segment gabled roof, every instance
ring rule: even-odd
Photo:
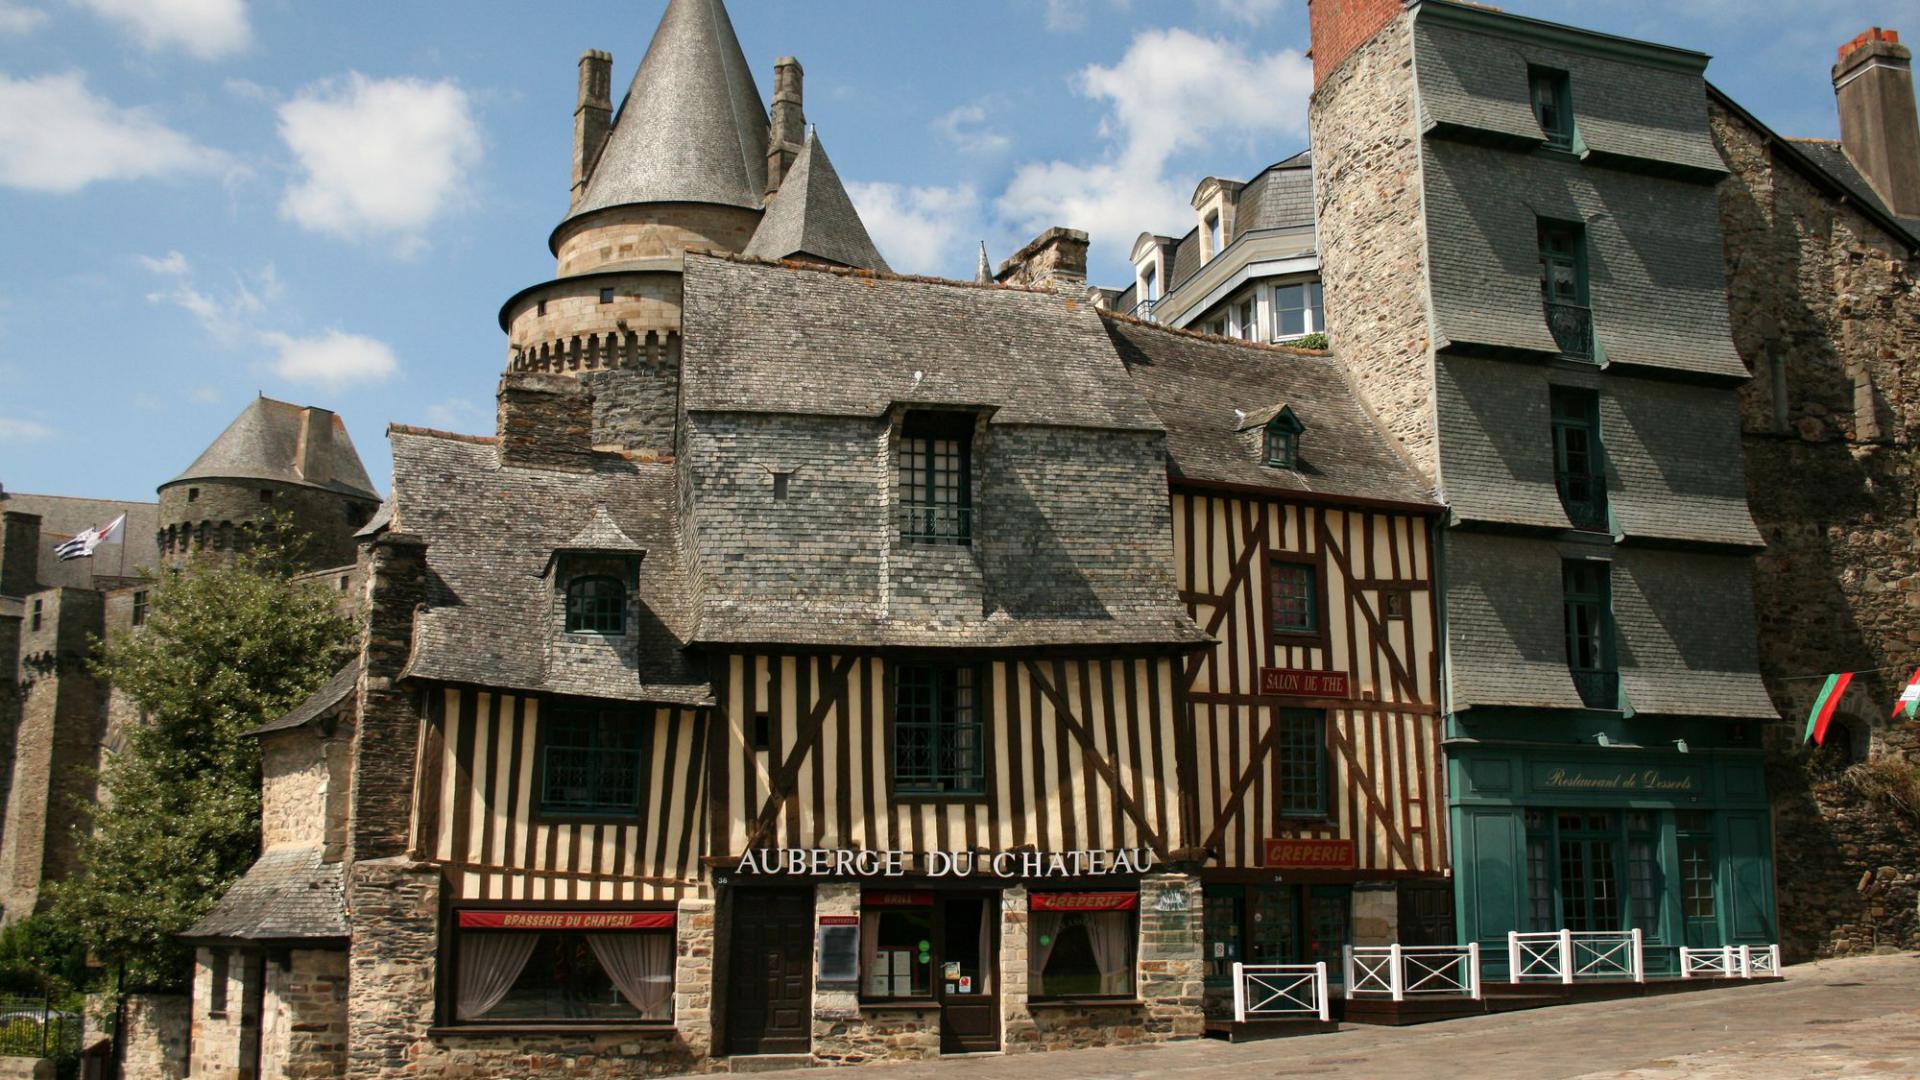
[[[361,668],[358,656],[344,666],[304,701],[284,715],[253,730],[250,734],[260,735],[297,729],[325,715],[343,702],[354,692]]]
[[[593,518],[588,524],[557,550],[583,552],[643,553],[647,550],[626,534],[614,520],[603,503],[595,506]]]
[[[759,209],[765,196],[769,117],[729,19],[723,0],[670,0],[644,59],[639,66],[581,200],[568,220],[608,207],[649,202],[697,202]]]
[[[301,428],[306,407],[263,397],[257,397],[186,470],[161,487],[192,480],[230,479],[267,480],[359,496],[373,500],[379,499],[339,416],[327,413],[331,428],[331,448],[325,476],[315,481],[303,476],[299,468]]]
[[[1431,490],[1399,452],[1392,436],[1374,422],[1350,387],[1336,358],[1328,355],[1246,343],[1105,315],[1105,327],[1134,381],[1166,427],[1171,479],[1337,501],[1401,508],[1416,512],[1439,509]],[[1290,409],[1306,431],[1299,448],[1297,469],[1266,466],[1261,429],[1284,409]]]
[[[809,129],[803,148],[768,205],[766,214],[742,254],[772,260],[809,258],[834,264],[885,273],[890,271],[871,239],[816,133]]]

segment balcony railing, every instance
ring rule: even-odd
[[[1128,313],[1132,317],[1149,322],[1157,322],[1154,312],[1157,301],[1149,299],[1138,302]]]
[[[1607,503],[1603,486],[1604,478],[1564,473],[1558,473],[1557,484],[1563,507],[1573,527],[1578,530],[1604,532],[1610,529]]]
[[[1578,693],[1586,707],[1596,709],[1614,709],[1618,707],[1618,672],[1574,669],[1572,675]]]
[[[1552,335],[1563,355],[1576,359],[1591,360],[1594,354],[1591,310],[1585,305],[1560,301],[1546,300],[1545,305],[1546,319]]]
[[[910,543],[939,544],[970,544],[972,529],[972,507],[954,504],[909,502],[901,504],[900,517],[901,540]]]

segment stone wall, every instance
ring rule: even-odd
[[[303,728],[262,737],[261,838],[262,848],[281,846],[320,846],[325,840],[327,825],[326,815],[329,791],[329,771],[322,744],[313,731]]]
[[[266,966],[264,956],[258,949],[218,949],[202,946],[197,950],[191,992],[190,1075],[197,1080],[239,1080],[250,1076],[260,1030],[259,1015]]]
[[[856,989],[826,989],[816,986],[813,995],[812,1053],[815,1062],[825,1065],[854,1065],[888,1061],[915,1061],[938,1057],[940,1050],[940,1025],[938,1008],[893,1008],[862,1006]],[[858,883],[815,885],[816,917],[860,915],[861,887]],[[1006,968],[1007,954],[1003,944],[1002,969]]]
[[[177,567],[189,558],[219,562],[248,547],[248,528],[279,514],[289,518],[294,528],[308,535],[301,553],[303,565],[316,568],[350,565],[356,560],[354,532],[370,519],[378,504],[373,500],[299,484],[253,479],[198,479],[169,485],[160,490],[158,549],[164,563]]]
[[[292,949],[283,961],[268,964],[261,1030],[261,1080],[329,1080],[347,1076],[348,979],[346,951],[338,949]]]
[[[351,993],[347,1043],[348,1074],[358,1080],[390,1080],[437,1074],[421,1071],[419,1059],[427,1048],[427,1032],[435,1020],[435,988],[442,881],[436,868],[399,859],[361,861],[351,866],[347,899],[352,931],[348,957],[348,976]]]
[[[169,994],[132,994],[127,996],[120,1012],[122,1075],[130,1080],[181,1080],[188,1075],[193,998],[189,995]]]
[[[411,652],[414,614],[427,601],[426,544],[416,537],[390,531],[373,542],[368,553],[368,612],[361,643],[361,672],[351,768],[347,857],[353,861],[394,856],[406,851],[411,823],[415,756],[417,752],[419,712],[413,691],[395,684]]]
[[[1437,479],[1434,421],[1430,405],[1431,372],[1425,225],[1421,205],[1421,142],[1415,119],[1409,20],[1402,14],[1356,50],[1316,88],[1310,109],[1321,267],[1330,343],[1374,412],[1430,480]]]
[[[556,229],[550,245],[557,255],[557,274],[562,277],[591,272],[609,266],[639,260],[677,258],[690,250],[743,251],[761,219],[761,210],[696,203],[650,203],[610,207],[567,222]]]
[[[1754,578],[1762,673],[1783,720],[1768,737],[1776,760],[1770,778],[1776,809],[1776,848],[1783,856],[1779,901],[1782,943],[1791,958],[1841,954],[1884,945],[1920,946],[1911,878],[1920,832],[1910,820],[1875,811],[1831,774],[1840,766],[1792,749],[1821,680],[1806,677],[1838,670],[1861,671],[1840,710],[1842,734],[1857,738],[1855,752],[1920,759],[1920,728],[1887,719],[1891,704],[1920,655],[1920,587],[1912,569],[1920,547],[1920,365],[1920,295],[1905,247],[1791,163],[1746,121],[1714,102],[1709,118],[1716,143],[1733,176],[1719,189],[1735,344],[1755,376],[1741,394],[1749,500],[1767,545]]]
[[[1399,916],[1398,893],[1396,886],[1390,883],[1360,883],[1353,888],[1351,905],[1350,944],[1357,946],[1381,946],[1399,943]]]

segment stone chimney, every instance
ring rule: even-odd
[[[779,190],[786,174],[805,146],[805,122],[803,104],[803,68],[796,58],[789,56],[775,61],[774,91],[771,106],[767,170],[769,197]]]
[[[574,119],[572,178],[570,206],[577,208],[610,133],[612,112],[610,96],[611,70],[611,53],[599,50],[587,50],[579,60],[578,71],[579,80],[577,104]]]
[[[19,511],[6,511],[0,521],[0,595],[19,597],[37,591],[41,516]]]
[[[333,434],[334,414],[328,410],[306,406],[302,410],[296,457],[296,466],[302,478],[311,484],[326,484],[332,479],[331,468],[333,457]]]
[[[1840,47],[1832,75],[1837,99],[1842,142],[1847,154],[1895,216],[1920,216],[1920,124],[1911,69],[1911,51],[1900,43],[1897,31],[1873,27]]]
[[[1313,61],[1315,90],[1350,55],[1405,9],[1405,0],[1307,0],[1310,35],[1309,53]]]
[[[1002,263],[993,278],[1000,284],[1038,288],[1078,295],[1087,292],[1087,258],[1089,239],[1087,232],[1054,226],[1040,234]]]
[[[577,471],[586,471],[592,464],[593,397],[581,381],[560,373],[508,372],[501,381],[498,394],[498,429],[502,465]]]

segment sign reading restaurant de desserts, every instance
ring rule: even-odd
[[[1356,865],[1356,850],[1353,840],[1330,839],[1269,838],[1265,840],[1264,861],[1266,867],[1281,869],[1353,869]]]
[[[968,877],[978,872],[1000,878],[1072,877],[1146,873],[1156,864],[1152,849],[1078,850],[1060,852],[1024,851],[979,852],[934,850],[922,853],[901,850],[799,849],[750,849],[743,854],[734,872],[741,874],[828,877]]]
[[[1260,671],[1260,692],[1265,695],[1328,698],[1347,698],[1349,694],[1349,674],[1341,671],[1263,667]]]

